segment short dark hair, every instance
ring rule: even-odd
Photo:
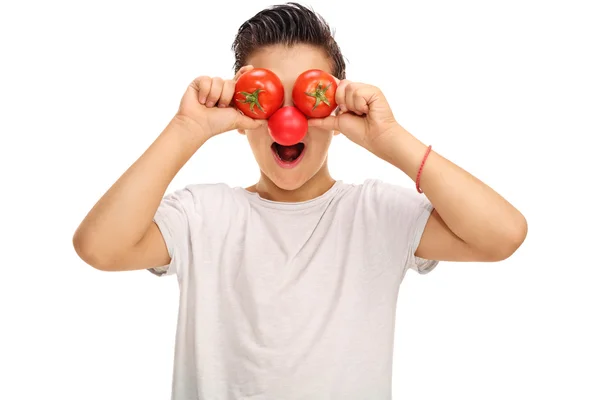
[[[338,45],[334,39],[334,33],[323,17],[308,8],[297,3],[290,2],[285,4],[272,6],[261,11],[245,22],[240,26],[232,46],[235,57],[234,69],[236,73],[244,65],[252,53],[262,47],[279,44],[290,46],[297,44],[308,44],[322,49],[331,59],[333,75],[339,79],[345,79],[346,67],[344,58]]]

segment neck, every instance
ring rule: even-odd
[[[285,190],[278,187],[265,175],[261,171],[261,176],[259,182],[247,190],[260,194],[262,198],[273,201],[284,202],[301,202],[311,200],[324,194],[335,184],[335,180],[331,177],[326,162],[323,167],[310,179],[302,186],[293,190]]]

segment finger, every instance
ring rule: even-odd
[[[233,79],[233,81],[237,81],[241,75],[242,75],[246,72],[254,68],[252,65],[246,65],[244,66],[238,70]]]
[[[345,95],[345,101],[347,109],[352,112],[358,115],[362,115],[361,111],[356,109],[355,104],[355,93],[357,89],[357,85],[353,83],[349,84],[346,88]]]
[[[308,119],[308,124],[310,127],[314,127],[322,129],[329,131],[340,131],[339,122],[339,116],[329,116],[324,118],[312,118]]]
[[[369,109],[367,102],[364,89],[360,87],[353,91],[353,104],[355,109],[355,113],[362,115],[363,113],[367,113]]]
[[[197,88],[198,94],[198,100],[201,104],[205,104],[206,102],[207,97],[210,91],[212,81],[210,77],[205,76],[197,78],[194,82]]]
[[[345,99],[346,95],[345,96],[347,86],[349,85],[350,81],[346,80],[343,80],[339,82],[338,87],[336,91],[335,98],[336,103],[337,103],[340,109],[340,111],[344,112],[347,111],[347,107],[345,103]]]
[[[211,79],[209,77],[201,76],[196,78],[189,84],[188,89],[190,89],[196,92],[196,96],[198,96],[200,89],[201,85],[202,87],[202,82],[207,79]]]
[[[212,79],[210,91],[209,91],[206,102],[206,107],[213,107],[217,102],[221,96],[222,91],[224,82],[221,78],[216,77]]]
[[[234,95],[235,89],[235,82],[232,80],[228,80],[224,82],[222,91],[221,96],[218,102],[218,107],[222,108],[227,107],[230,105]]]

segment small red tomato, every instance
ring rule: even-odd
[[[277,143],[284,146],[290,146],[301,142],[305,135],[308,129],[308,122],[306,117],[296,107],[290,106],[282,107],[269,118],[268,125],[272,139]]]
[[[337,83],[334,77],[323,70],[313,69],[304,72],[296,79],[292,93],[292,98],[295,105],[309,118],[321,118],[329,116],[336,108],[335,94],[337,89]]]
[[[242,74],[236,82],[234,99],[236,107],[249,117],[256,119],[267,119],[282,106],[284,98],[284,89],[281,81],[277,75],[268,69],[254,68]]]

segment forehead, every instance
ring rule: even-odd
[[[247,63],[257,68],[265,68],[271,70],[278,75],[284,85],[293,84],[298,76],[305,71],[311,69],[320,69],[332,74],[331,68],[330,59],[322,49],[308,45],[299,44],[294,46],[277,45],[266,47],[259,50],[254,53],[248,58]]]

